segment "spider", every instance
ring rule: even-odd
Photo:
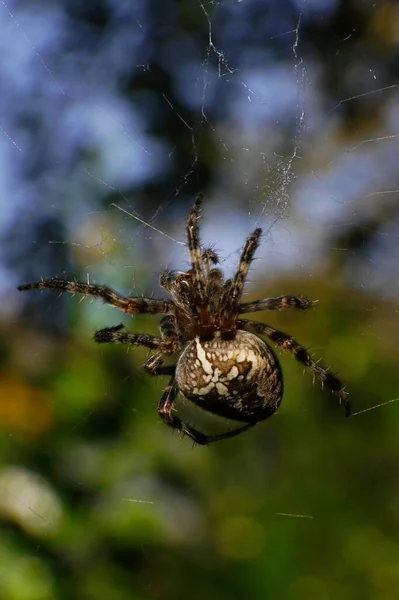
[[[264,323],[241,318],[242,314],[266,310],[281,310],[289,308],[307,310],[318,302],[295,296],[282,296],[241,303],[244,284],[254,254],[259,244],[262,229],[256,228],[246,240],[233,278],[225,280],[221,269],[216,266],[220,260],[212,248],[201,249],[198,223],[202,202],[202,195],[198,195],[189,215],[186,228],[187,242],[191,266],[187,272],[174,273],[168,270],[160,275],[160,286],[169,293],[171,299],[130,298],[122,296],[107,287],[47,277],[39,282],[18,286],[20,291],[49,289],[97,298],[123,312],[132,315],[140,313],[163,314],[160,320],[160,337],[145,334],[125,332],[122,324],[101,329],[94,334],[94,340],[99,343],[117,343],[145,347],[154,352],[143,365],[149,374],[156,376],[162,375],[171,377],[158,404],[158,414],[166,424],[200,444],[204,445],[238,435],[274,414],[281,403],[283,392],[283,375],[275,352],[260,336],[267,336],[278,349],[290,352],[307,371],[335,393],[344,407],[347,417],[350,413],[348,394],[340,380],[328,370],[313,360],[309,353],[291,336]],[[209,412],[243,423],[240,427],[216,435],[206,435],[180,419],[173,411],[174,401],[179,391],[189,400]],[[175,365],[164,365],[164,358],[176,352],[180,352]]]

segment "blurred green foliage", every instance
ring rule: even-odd
[[[0,578],[3,598],[45,599],[50,598],[185,598],[222,598],[262,597],[295,598],[395,598],[398,581],[398,527],[397,479],[399,419],[396,404],[345,419],[334,397],[302,374],[291,357],[282,357],[286,390],[280,413],[240,437],[205,448],[193,447],[189,439],[180,440],[157,418],[156,407],[164,382],[152,379],[140,369],[145,356],[139,351],[128,352],[122,347],[96,347],[91,339],[91,331],[79,319],[71,321],[67,337],[42,339],[24,322],[3,331],[3,352],[10,351],[4,340],[13,339],[8,369],[4,369],[0,381],[1,471],[2,556]],[[306,288],[306,294],[321,299],[320,306],[306,313],[268,314],[268,321],[293,333],[303,344],[325,349],[324,356],[349,384],[354,413],[395,398],[398,354],[389,350],[391,305],[349,290],[326,286],[323,272],[310,286],[297,278],[258,284],[254,298],[269,292]],[[36,382],[20,368],[15,369],[29,342]],[[379,339],[369,348],[370,339],[360,334],[371,327],[375,331],[378,318]],[[353,311],[362,304],[375,310]],[[47,302],[59,302],[53,295]]]

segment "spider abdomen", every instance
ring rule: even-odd
[[[198,336],[189,342],[180,357],[176,369],[176,378],[178,386],[185,397],[208,411],[233,419],[246,422],[265,419],[275,412],[281,401],[283,392],[283,378],[278,360],[271,348],[260,338],[253,334],[239,330],[233,339],[223,339],[218,331],[211,340],[201,340]]]

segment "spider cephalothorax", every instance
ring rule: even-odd
[[[123,325],[104,328],[95,333],[94,340],[100,343],[120,343],[146,347],[154,352],[143,365],[151,375],[169,375],[171,379],[163,394],[158,406],[159,415],[167,424],[192,438],[196,443],[205,444],[234,436],[272,415],[280,404],[283,392],[283,378],[278,359],[272,349],[259,335],[267,336],[280,349],[291,352],[298,362],[336,394],[344,406],[346,415],[350,414],[348,395],[339,379],[312,359],[309,353],[290,336],[263,323],[239,318],[240,314],[266,310],[280,310],[288,308],[307,309],[315,305],[316,301],[290,296],[283,296],[242,303],[243,286],[261,234],[259,228],[249,235],[242,250],[236,273],[232,279],[225,280],[222,271],[217,267],[218,257],[212,249],[200,249],[198,221],[202,198],[198,196],[190,213],[187,224],[187,237],[191,266],[189,271],[177,274],[166,272],[161,275],[160,284],[170,295],[172,299],[127,298],[115,293],[107,287],[49,278],[36,283],[19,286],[19,290],[50,289],[99,298],[127,314],[148,313],[163,313],[160,324],[161,337],[144,334],[135,334],[122,331]],[[176,415],[172,414],[174,401],[179,391],[188,399],[208,411],[246,424],[238,428],[218,435],[206,435],[185,423]],[[165,357],[180,350],[176,365],[163,365]]]

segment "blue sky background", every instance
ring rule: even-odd
[[[116,0],[102,3],[110,24],[103,32],[98,11],[91,22],[79,18],[79,2],[0,2],[0,128],[0,235],[15,238],[14,231],[36,243],[35,223],[44,218],[60,223],[59,237],[47,239],[49,246],[34,258],[26,255],[25,276],[51,275],[45,257],[52,253],[58,270],[69,270],[64,254],[69,254],[95,281],[110,276],[117,286],[119,272],[149,264],[148,291],[154,292],[159,267],[186,268],[184,246],[169,238],[184,241],[184,223],[194,188],[201,189],[204,183],[186,186],[204,152],[202,142],[210,130],[218,161],[204,211],[203,236],[207,243],[214,242],[227,259],[225,268],[232,270],[242,240],[258,223],[266,230],[261,263],[253,266],[270,276],[278,269],[299,271],[310,278],[329,253],[347,251],[328,245],[337,232],[369,218],[384,204],[388,210],[398,199],[397,157],[399,128],[398,89],[370,48],[362,47],[341,74],[345,96],[325,97],[321,58],[309,44],[306,31],[314,23],[327,22],[337,7],[337,2],[266,2],[254,1],[211,3],[191,2],[156,4],[145,1],[130,3]],[[397,265],[397,219],[373,241],[362,260],[347,261],[348,275],[355,285],[386,295],[398,293],[397,284],[390,278]],[[157,93],[145,88],[136,90],[131,98],[122,93],[120,82],[132,72],[148,73],[155,58],[170,77],[172,88]],[[342,110],[360,100],[384,101],[384,109],[373,119],[345,133],[342,124]],[[187,138],[188,168],[179,164],[175,148],[162,133],[164,116],[180,119]],[[1,309],[11,314],[20,304],[9,288],[21,274],[0,264],[2,286],[8,290]],[[154,203],[145,199],[144,186],[164,181],[163,192]],[[352,34],[346,39],[333,40],[331,52],[345,55]],[[376,29],[384,42],[383,17],[375,5],[373,17]],[[186,121],[182,110],[196,113],[196,120]],[[137,293],[133,274],[131,293]],[[190,22],[196,33],[190,37]],[[122,211],[137,215],[138,221]],[[180,103],[174,107],[171,96]]]

